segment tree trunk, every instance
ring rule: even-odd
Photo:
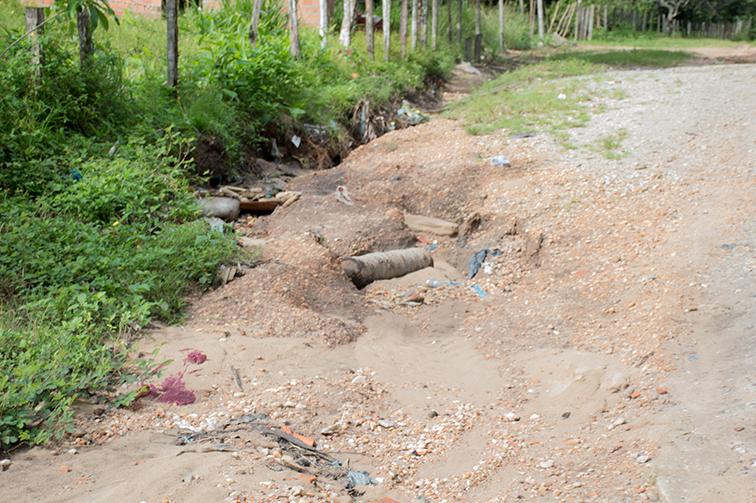
[[[290,51],[293,57],[297,59],[300,55],[298,27],[297,0],[289,0],[289,20],[290,42]]]
[[[525,8],[524,7],[524,0],[519,0],[519,13],[522,15],[524,15]]]
[[[538,29],[538,33],[539,39],[543,40],[544,36],[544,11],[543,0],[537,0],[537,13]]]
[[[481,34],[481,0],[475,0],[475,35],[477,36]]]
[[[439,0],[432,0],[431,26],[431,46],[433,50],[437,49],[438,24],[439,18]]]
[[[343,15],[340,33],[340,41],[343,47],[348,48],[351,44],[351,31],[353,8],[352,0],[343,0]]]
[[[504,39],[505,31],[505,19],[504,0],[498,0],[498,12],[499,30],[498,35],[499,45],[499,49],[501,52],[505,51],[505,37]]]
[[[327,45],[328,19],[328,4],[327,0],[319,0],[319,34],[321,38],[321,48],[324,49]],[[260,0],[255,0],[255,4],[262,1]]]
[[[420,42],[423,47],[427,47],[428,43],[428,34],[429,0],[420,0],[421,4],[421,11],[420,34]]]
[[[390,29],[391,7],[391,0],[382,0],[383,28],[384,56],[384,61],[389,61],[390,57],[390,36],[391,32]]]
[[[176,88],[178,81],[178,0],[166,0],[167,42],[167,86]]]
[[[447,6],[448,28],[447,33],[449,46],[451,45],[453,40],[453,21],[452,17],[453,5],[453,0],[447,0]]]
[[[374,60],[374,28],[373,24],[374,6],[374,0],[365,0],[365,30],[367,51],[370,58]]]
[[[253,48],[255,48],[257,44],[258,36],[258,31],[261,9],[262,0],[254,0],[253,6],[252,19],[250,24],[249,33],[249,41]]]
[[[408,25],[408,0],[401,0],[400,17],[400,43],[401,57],[405,59],[407,52],[407,31]]]
[[[88,9],[80,7],[77,11],[77,26],[79,45],[80,66],[83,67],[87,64],[94,51],[91,22]]]
[[[38,79],[41,75],[41,66],[44,62],[40,41],[40,38],[44,31],[44,26],[45,13],[44,8],[32,7],[25,7],[25,17],[26,31],[30,34],[32,46],[32,64],[34,67],[34,73]]]
[[[462,47],[463,39],[463,28],[462,24],[463,20],[463,0],[458,0],[458,9],[456,26],[457,32],[457,42],[461,48]]]
[[[412,0],[411,25],[411,38],[410,45],[412,51],[415,51],[417,46],[417,39],[418,17],[418,0]]]
[[[532,38],[535,33],[535,0],[530,0],[529,5],[528,12],[529,16],[529,33]]]

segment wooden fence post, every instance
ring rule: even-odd
[[[408,14],[408,0],[401,0],[400,13],[400,47],[401,57],[405,59],[407,52],[407,36]]]
[[[319,34],[321,38],[321,49],[325,49],[327,45],[328,19],[328,0],[319,0]],[[261,4],[261,0],[255,0],[255,6],[259,1]],[[259,14],[258,19],[259,21]]]
[[[505,50],[505,41],[504,37],[505,33],[505,19],[504,0],[498,0],[498,6],[499,36],[499,51],[504,52]]]
[[[254,0],[253,7],[252,19],[250,23],[249,34],[249,41],[253,48],[255,48],[257,43],[258,35],[258,29],[262,4],[262,0]],[[321,26],[323,22],[322,13],[321,14]],[[325,0],[321,0],[322,3]]]
[[[437,49],[438,28],[439,16],[439,11],[440,4],[439,0],[432,0],[431,25],[431,46],[433,50]]]
[[[384,61],[389,61],[390,57],[390,24],[391,0],[382,0],[382,11],[383,15],[382,26],[384,46]]]
[[[365,0],[365,30],[367,51],[370,59],[374,59],[374,27],[373,22],[374,8],[374,4],[373,0]]]
[[[178,15],[177,0],[166,0],[167,39],[167,85],[170,87],[176,87],[178,80]]]
[[[37,77],[41,76],[41,66],[44,62],[40,41],[40,37],[44,31],[44,23],[45,13],[44,8],[36,7],[25,7],[25,17],[26,31],[30,34],[32,45],[32,63],[35,68],[34,70]]]
[[[289,14],[290,48],[291,55],[295,58],[299,58],[300,54],[300,50],[298,28],[298,17],[297,0],[289,0]]]

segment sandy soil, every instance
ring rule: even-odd
[[[260,266],[197,301],[184,325],[153,330],[142,345],[174,360],[167,373],[182,370],[185,352],[197,348],[209,356],[203,365],[186,367],[186,383],[199,397],[194,405],[174,406],[142,400],[138,409],[112,411],[82,403],[75,433],[61,445],[18,452],[1,478],[4,501],[64,502],[375,501],[388,496],[397,501],[593,501],[752,502],[756,489],[755,258],[756,216],[756,65],[724,65],[608,74],[598,85],[620,87],[626,96],[572,135],[579,149],[566,152],[545,135],[513,140],[504,132],[472,138],[457,123],[439,118],[416,128],[393,132],[353,152],[340,167],[296,178],[290,189],[304,192],[298,202],[243,227],[253,236],[267,240]],[[339,256],[416,245],[434,247],[435,267],[356,290],[339,270]],[[306,453],[262,434],[258,424],[291,430],[317,440],[317,448],[356,470],[367,470],[377,483],[348,492],[344,481]],[[403,210],[459,222],[481,220],[455,238],[418,235],[402,225]],[[597,138],[626,129],[625,158],[609,161],[591,149]],[[483,247],[502,250],[471,280],[465,280],[468,258]],[[347,207],[333,197],[337,185],[347,186],[355,205]],[[507,154],[511,168],[493,167],[487,158]],[[284,467],[301,466],[313,476]]]

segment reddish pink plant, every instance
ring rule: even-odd
[[[207,356],[202,351],[195,350],[191,352],[186,356],[186,361],[194,364],[198,364],[198,365],[203,363],[207,360]]]
[[[191,390],[187,389],[186,385],[183,379],[183,372],[166,377],[162,384],[159,386],[150,385],[150,396],[155,397],[159,401],[165,403],[173,403],[177,405],[187,405],[195,402],[196,396]]]

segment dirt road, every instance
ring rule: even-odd
[[[251,234],[267,240],[261,266],[197,301],[184,326],[155,330],[143,345],[175,360],[168,373],[185,368],[187,386],[198,393],[197,403],[182,407],[145,401],[140,410],[115,412],[83,406],[76,434],[62,447],[21,452],[0,478],[6,501],[162,502],[261,501],[351,501],[342,479],[334,479],[303,450],[263,435],[251,425],[259,421],[315,438],[318,447],[354,470],[367,470],[375,485],[358,485],[352,495],[360,502],[389,496],[399,501],[600,501],[749,502],[756,493],[756,143],[756,65],[722,65],[607,74],[599,85],[621,88],[625,96],[572,135],[578,149],[567,152],[545,135],[512,140],[505,132],[471,138],[457,123],[439,118],[419,127],[393,132],[357,150],[338,168],[297,178],[292,189],[304,192],[300,201],[252,224]],[[356,290],[340,272],[338,256],[419,244],[432,248],[436,267]],[[465,223],[457,238],[418,235],[403,225],[402,211]],[[609,161],[593,148],[597,138],[625,130],[624,158]],[[471,254],[484,248],[499,250],[472,280],[464,278]],[[207,353],[206,363],[186,366],[181,361],[189,348]],[[333,195],[337,185],[347,186],[355,205],[342,205]],[[487,159],[505,153],[513,166],[493,167]]]

